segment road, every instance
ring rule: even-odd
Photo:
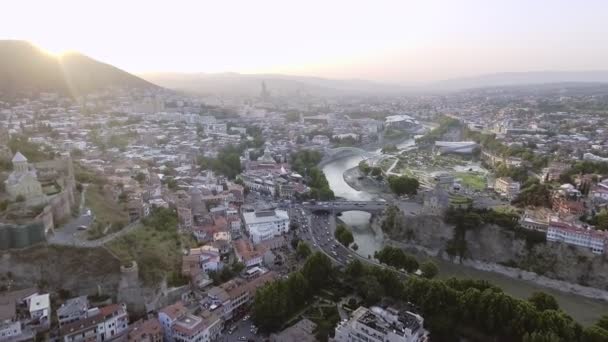
[[[79,216],[70,220],[69,222],[60,227],[55,229],[53,234],[48,236],[47,239],[48,243],[52,244],[68,246],[74,246],[90,248],[99,247],[116,238],[124,235],[130,232],[139,226],[139,221],[131,223],[119,231],[107,235],[99,239],[93,240],[88,240],[88,235],[86,229],[79,229],[79,227],[90,227],[94,220],[94,213],[88,214],[84,207],[85,200],[86,186],[85,186],[81,194],[79,209]]]
[[[264,341],[264,338],[258,334],[254,334],[251,330],[253,323],[250,319],[245,320],[241,319],[236,322],[225,328],[225,330],[222,334],[217,340],[219,342],[228,342],[251,341]],[[235,327],[233,332],[231,334],[227,331],[231,327]]]
[[[387,202],[383,201],[329,201],[327,202],[319,202],[303,204],[303,207],[310,210],[324,210],[337,212],[344,211],[350,211],[354,210],[365,211],[381,211],[386,210]]]
[[[351,261],[357,259],[368,264],[384,268],[388,268],[398,273],[405,278],[409,275],[405,272],[396,270],[386,265],[381,264],[374,260],[361,256],[351,249],[346,247],[334,239],[334,233],[336,228],[335,219],[335,215],[323,213],[312,213],[300,207],[294,210],[294,214],[293,219],[297,222],[300,227],[300,238],[309,244],[313,250],[320,251],[325,254],[335,263],[339,265],[345,266]]]

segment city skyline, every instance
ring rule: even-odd
[[[403,84],[425,82],[503,72],[608,70],[608,47],[601,43],[608,30],[601,22],[607,5],[599,1],[586,1],[584,6],[565,1],[511,2],[489,4],[479,1],[458,2],[433,1],[422,4],[385,1],[381,4],[367,5],[340,1],[327,4],[316,2],[303,4],[272,1],[262,3],[236,2],[231,3],[185,2],[170,6],[140,2],[69,2],[38,3],[26,1],[7,5],[8,16],[0,25],[3,39],[24,39],[55,53],[67,50],[75,50],[133,73],[154,72],[205,72],[274,73],[344,79],[362,79]]]

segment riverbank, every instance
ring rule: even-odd
[[[474,268],[473,265],[469,266],[446,261],[439,257],[428,256],[419,252],[420,260],[431,259],[438,264],[440,269],[439,278],[445,278],[454,277],[464,279],[478,279],[485,280],[501,288],[507,293],[515,297],[524,299],[530,297],[532,293],[540,291],[548,293],[555,297],[562,309],[580,323],[586,325],[592,324],[601,316],[608,312],[608,302],[579,295],[556,290],[527,280],[521,279],[516,276],[510,277],[497,272]],[[358,183],[357,164],[365,158],[360,155],[338,159],[324,165],[323,170],[333,191],[339,196],[348,200],[361,201],[383,198],[378,192],[377,188],[368,188],[369,184]],[[354,225],[356,229],[352,229],[355,240],[359,247],[358,254],[366,257],[381,249],[386,243],[386,238],[380,239],[374,228],[370,229],[370,214],[362,216],[363,212],[345,212],[341,220]]]
[[[436,251],[416,245],[399,242],[385,238],[384,244],[401,248],[416,256],[420,260],[430,260],[438,264],[440,270],[439,277],[445,279],[452,277],[463,279],[474,279],[485,280],[498,286],[512,296],[522,299],[526,299],[534,292],[542,291],[551,295],[556,299],[563,310],[583,325],[590,325],[594,323],[608,311],[608,291],[583,286],[549,278],[530,272],[500,265],[471,260],[464,260],[460,263],[454,261],[449,256],[440,254]],[[582,305],[585,310],[580,310]]]
[[[371,179],[362,175],[357,166],[346,170],[343,174],[343,178],[347,185],[356,190],[366,192],[378,196],[383,197],[394,197],[390,194],[390,190],[386,184]]]

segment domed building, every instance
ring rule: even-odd
[[[26,157],[18,151],[12,159],[13,171],[5,182],[7,192],[12,201],[16,201],[22,199],[29,205],[35,205],[44,204],[46,198],[43,192],[41,183],[38,180],[36,169],[31,167]]]

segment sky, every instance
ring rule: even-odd
[[[608,70],[608,1],[602,0],[422,0],[418,1],[400,0],[298,0],[188,1],[92,0],[4,1],[0,23],[0,39],[25,39],[53,53],[75,50],[133,73],[152,72],[209,72],[278,73],[348,79],[363,79],[406,84],[502,72],[557,70]]]

